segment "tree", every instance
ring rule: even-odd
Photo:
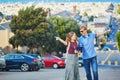
[[[77,35],[78,37],[80,35],[79,30],[79,24],[78,26],[77,22],[70,18],[54,17],[51,17],[50,20],[54,25],[55,31],[55,35],[53,36],[59,36],[63,39],[65,40],[66,39],[66,35],[71,31],[74,31]],[[65,46],[59,42],[57,41],[55,41],[56,46],[55,47],[55,51],[60,52],[58,51],[65,52],[66,51]]]
[[[101,47],[102,49],[103,47],[106,43],[107,42],[106,38],[102,38],[100,39],[101,45],[100,43]]]
[[[21,9],[18,14],[18,16],[14,15],[12,19],[10,24],[11,30],[15,35],[9,40],[10,44],[12,44],[14,48],[20,46],[27,46],[32,50],[33,48],[37,48],[40,47],[45,46],[44,49],[46,51],[50,51],[54,49],[50,49],[53,47],[49,47],[52,45],[50,44],[52,39],[50,38],[53,38],[53,32],[54,30],[52,24],[50,24],[50,23],[46,18],[47,13],[45,12],[43,8],[35,8],[32,6],[33,7],[29,7],[25,9]]]
[[[120,52],[120,30],[117,34],[116,38],[117,42],[117,45]]]
[[[89,29],[88,28],[87,33],[92,33],[91,29]]]
[[[93,22],[94,20],[94,16],[90,16],[89,19],[90,22]]]
[[[83,14],[84,16],[88,16],[87,12],[84,12]]]
[[[120,4],[118,4],[118,6],[117,13],[120,14]]]

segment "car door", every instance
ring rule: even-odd
[[[13,64],[14,60],[14,55],[6,55],[5,57],[6,63],[6,67],[10,68],[14,68],[14,62]]]
[[[51,56],[47,56],[47,59],[48,67],[52,67],[53,65],[53,57]]]
[[[24,61],[24,57],[22,55],[16,54],[14,57],[13,63],[15,68],[19,68]]]
[[[43,58],[45,65],[45,67],[52,67],[53,62],[53,58],[50,56],[44,56]]]

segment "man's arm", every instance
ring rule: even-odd
[[[107,30],[103,32],[100,32],[96,34],[97,36],[98,37],[105,34],[110,32],[110,30]]]

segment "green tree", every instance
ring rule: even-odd
[[[117,45],[120,52],[120,30],[117,34],[116,38],[117,42]]]
[[[65,40],[66,39],[66,35],[71,31],[74,31],[77,35],[78,37],[80,35],[79,30],[79,24],[78,26],[77,22],[70,18],[66,18],[56,17],[51,17],[50,20],[54,25],[55,31],[55,35],[53,36],[59,36],[63,39]],[[58,51],[65,52],[66,51],[65,46],[58,41],[55,42],[55,43],[57,47],[56,46],[55,51],[60,52]]]
[[[84,16],[88,16],[88,13],[86,12],[83,13]]]
[[[118,4],[117,13],[120,14],[120,4]]]
[[[12,19],[10,24],[11,30],[15,35],[8,41],[13,45],[14,48],[20,46],[27,46],[32,50],[34,48],[43,47],[44,49],[46,51],[51,51],[53,50],[51,46],[53,44],[51,43],[52,41],[54,30],[52,24],[47,20],[46,19],[46,15],[47,15],[43,8],[35,8],[32,6],[33,7],[29,7],[25,9],[21,9],[18,14],[18,16],[14,15]],[[46,46],[44,47],[42,46]]]
[[[94,20],[94,16],[90,16],[89,19],[90,22],[93,22]]]
[[[89,29],[88,28],[87,33],[91,33],[93,32]]]
[[[101,38],[100,40],[101,44],[100,44],[103,49],[104,44],[105,45],[107,41],[107,39],[105,38]]]

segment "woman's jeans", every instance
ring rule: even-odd
[[[84,65],[84,66],[86,73],[87,80],[98,80],[98,68],[97,61],[97,57],[93,57],[88,59],[83,59]],[[92,70],[94,79],[92,79],[91,70],[91,66],[92,68]]]

